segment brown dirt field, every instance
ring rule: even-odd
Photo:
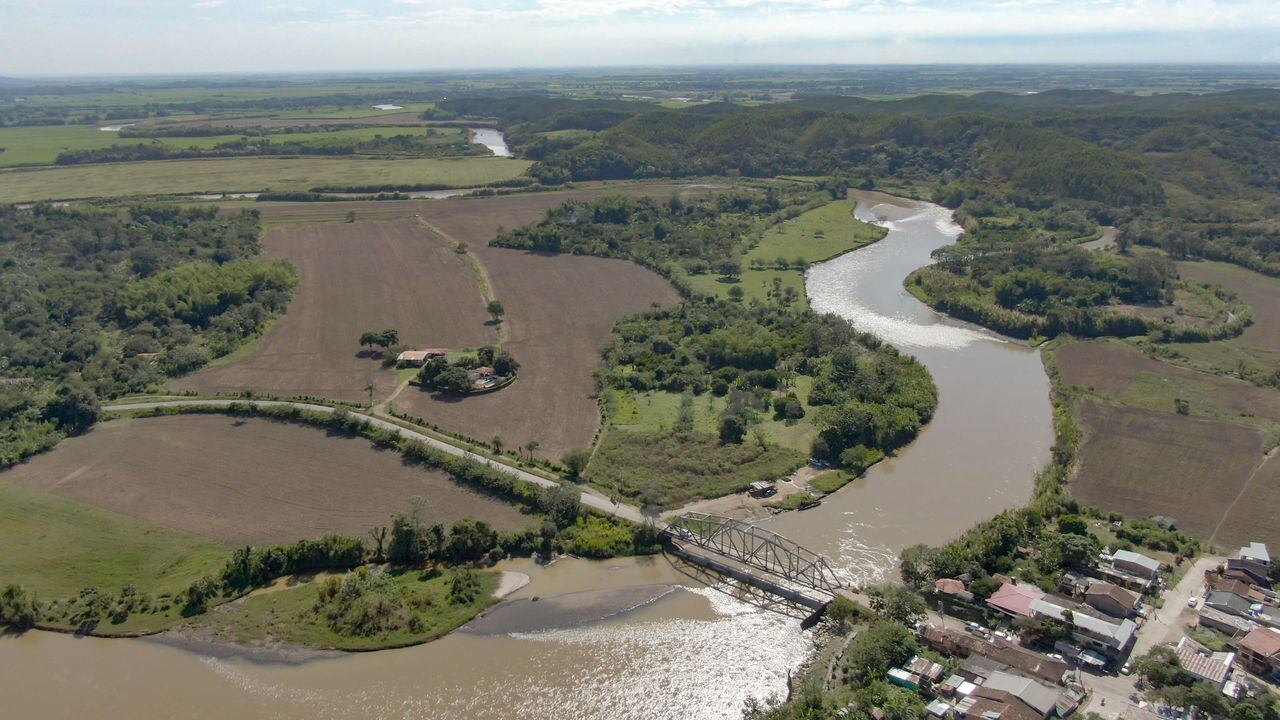
[[[1183,368],[1145,356],[1138,350],[1121,342],[1109,341],[1078,341],[1062,345],[1054,351],[1062,382],[1068,385],[1077,385],[1098,394],[1115,398],[1127,404],[1145,406],[1147,401],[1160,404],[1147,408],[1159,410],[1172,409],[1172,401],[1163,395],[1184,397],[1193,401],[1193,413],[1210,408],[1218,409],[1217,416],[1256,416],[1280,421],[1280,393],[1233,378],[1213,375]]]
[[[1089,434],[1081,449],[1079,467],[1069,486],[1072,494],[1083,502],[1137,517],[1164,515],[1175,518],[1181,528],[1207,540],[1262,458],[1262,440],[1258,431],[1236,424],[1134,408],[1116,407],[1088,399],[1081,406],[1080,417]]]
[[[1214,540],[1214,544],[1221,548],[1228,549],[1253,541],[1262,541],[1274,547],[1280,543],[1280,466],[1280,454],[1273,454],[1255,473],[1238,499],[1228,512]]]
[[[1280,279],[1270,277],[1242,268],[1224,263],[1202,261],[1175,263],[1180,276],[1195,282],[1220,285],[1234,292],[1253,309],[1253,322],[1239,337],[1211,345],[1225,347],[1244,353],[1259,363],[1274,368],[1280,366]],[[1182,344],[1177,347],[1184,351],[1193,349],[1192,344]]]
[[[600,363],[599,351],[619,316],[644,310],[654,303],[677,303],[677,292],[660,276],[626,261],[580,256],[549,256],[471,245],[491,277],[495,296],[505,304],[509,338],[506,346],[522,365],[519,379],[506,389],[490,394],[459,399],[442,397],[409,387],[396,401],[397,409],[482,440],[500,435],[509,448],[534,440],[540,443],[539,455],[557,460],[569,448],[589,446],[600,422],[593,375]]]
[[[654,303],[677,303],[678,295],[662,277],[629,262],[582,256],[536,254],[487,246],[500,228],[514,228],[541,219],[547,209],[573,198],[580,199],[616,192],[631,194],[669,194],[678,188],[666,185],[599,186],[567,193],[547,193],[429,202],[422,207],[422,219],[454,240],[465,241],[487,270],[495,296],[505,304],[509,349],[522,364],[520,378],[512,386],[493,394],[452,400],[410,388],[396,402],[399,410],[485,441],[498,434],[510,448],[535,440],[540,443],[540,456],[557,460],[568,448],[589,446],[600,422],[593,375],[600,363],[599,350],[619,316],[644,310]]]
[[[257,419],[244,420],[218,415],[193,415],[105,422],[85,435],[64,441],[55,449],[5,473],[8,480],[152,522],[232,544],[288,543],[329,533],[363,536],[371,527],[388,525],[392,514],[410,509],[410,497],[421,496],[428,502],[420,517],[426,522],[449,522],[464,517],[476,517],[503,529],[519,528],[531,520],[514,507],[464,488],[440,472],[403,464],[398,453],[376,450],[365,439],[331,436],[318,429]]]
[[[465,347],[496,342],[473,269],[447,245],[410,219],[385,222],[323,223],[277,227],[266,234],[267,253],[287,259],[298,269],[299,285],[287,312],[246,357],[214,366],[170,383],[174,388],[216,392],[236,392],[247,388],[283,396],[306,395],[367,402],[366,385],[374,383],[374,400],[387,396],[397,384],[395,371],[381,368],[379,360],[361,357],[357,337],[366,329],[397,328],[404,344],[431,347]]]

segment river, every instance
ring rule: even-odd
[[[903,280],[913,270],[931,262],[931,251],[954,242],[961,231],[945,208],[871,192],[859,192],[856,218],[886,226],[889,234],[878,243],[812,267],[806,275],[806,290],[815,311],[837,313],[862,331],[871,332],[917,358],[930,370],[940,395],[936,414],[914,442],[867,472],[865,476],[811,510],[777,516],[766,526],[832,559],[835,566],[858,585],[894,577],[896,555],[903,548],[917,543],[938,544],[1004,509],[1025,505],[1031,495],[1035,473],[1048,463],[1053,439],[1049,382],[1036,349],[938,314],[904,290]]]
[[[485,145],[495,156],[504,157],[513,157],[505,141],[504,135],[501,131],[491,128],[471,128],[472,143]]]
[[[490,618],[527,619],[553,602],[565,606],[559,627],[527,632],[462,631],[420,647],[292,664],[254,662],[241,657],[218,657],[148,640],[107,640],[38,632],[0,637],[0,690],[6,717],[255,718],[623,718],[707,720],[738,717],[745,698],[785,693],[787,675],[807,656],[813,642],[797,621],[747,606],[711,589],[696,587],[660,557],[599,562],[564,560],[544,568],[522,559],[502,566],[529,574],[533,582],[511,597],[517,603],[492,612]],[[811,301],[818,310],[836,312],[920,358],[933,374],[942,398],[936,417],[913,444],[813,510],[778,516],[768,526],[829,557],[851,577],[862,582],[891,575],[897,550],[917,542],[942,542],[979,520],[1027,501],[1034,472],[1046,462],[1051,439],[1048,385],[1036,351],[939,317],[905,293],[900,283],[911,270],[928,262],[931,250],[953,241],[958,232],[944,209],[867,194],[859,199],[858,218],[883,223],[891,230],[882,242],[811,268],[806,281]],[[595,600],[613,601],[615,613],[600,610]]]

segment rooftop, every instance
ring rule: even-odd
[[[1112,555],[1113,561],[1118,561],[1125,562],[1137,565],[1146,569],[1153,574],[1158,572],[1161,564],[1159,561],[1142,554],[1127,550],[1118,550]]]
[[[1264,564],[1270,564],[1271,560],[1267,547],[1265,543],[1257,542],[1252,542],[1248,545],[1241,548],[1238,553],[1240,557],[1257,561]]]
[[[1249,632],[1239,643],[1239,647],[1260,656],[1269,658],[1280,656],[1280,632],[1269,628],[1257,628]]]
[[[1226,681],[1236,654],[1228,652],[1215,652],[1188,637],[1183,637],[1177,646],[1175,651],[1182,667],[1192,674],[1211,683],[1219,685]]]
[[[996,672],[989,675],[981,687],[991,689],[1002,690],[1010,693],[1040,713],[1047,715],[1055,708],[1060,693],[1057,689],[1043,684],[1029,678],[1005,672]]]
[[[1071,611],[1070,625],[1087,633],[1105,639],[1108,645],[1117,648],[1123,648],[1129,642],[1136,630],[1136,626],[1132,620],[1125,619],[1116,623],[1066,608],[1044,600],[1037,600],[1032,603],[1032,612],[1066,622],[1065,612]]]
[[[1086,591],[1086,597],[1106,596],[1118,603],[1126,609],[1131,610],[1135,607],[1139,600],[1137,595],[1114,584],[1105,582],[1095,582]]]
[[[1005,583],[986,601],[991,606],[1009,613],[1030,617],[1032,614],[1031,605],[1045,597],[1045,593],[1035,586],[1029,585],[1016,585],[1012,583]]]

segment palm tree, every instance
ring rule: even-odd
[[[524,448],[528,454],[528,459],[531,463],[533,460],[533,453],[540,447],[540,443],[535,440],[531,440],[524,445]]]
[[[499,435],[495,435],[491,441],[491,445],[493,448],[495,453],[500,455],[502,452],[503,444],[504,444],[502,439]]]

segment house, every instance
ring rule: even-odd
[[[1096,582],[1091,584],[1085,592],[1084,603],[1114,618],[1125,618],[1133,613],[1139,602],[1139,596],[1130,591],[1108,582]]]
[[[1198,680],[1220,689],[1229,677],[1235,657],[1235,652],[1214,652],[1203,645],[1187,637],[1182,637],[1176,647],[1175,652],[1182,667]]]
[[[1012,669],[1047,682],[1060,683],[1068,668],[1066,663],[998,638],[994,638],[990,641],[961,632],[928,625],[921,630],[920,636],[922,641],[939,652],[964,658],[977,656],[991,662],[983,666],[992,670]]]
[[[1202,605],[1198,614],[1199,625],[1223,632],[1233,637],[1243,636],[1255,628],[1257,624],[1248,619],[1235,615],[1227,613]]]
[[[959,675],[954,674],[950,676],[938,686],[939,692],[949,697],[958,695],[964,697],[971,695],[976,690],[977,685],[970,681]]]
[[[931,661],[926,658],[915,656],[906,664],[905,669],[911,673],[919,677],[924,684],[929,685],[942,679],[944,669],[942,665]]]
[[[433,357],[442,357],[447,354],[447,350],[436,348],[429,348],[420,350],[409,350],[399,353],[396,358],[396,361],[410,367],[420,367]]]
[[[1280,628],[1280,609],[1262,603],[1230,592],[1215,590],[1207,594],[1204,602],[1204,606],[1226,613],[1250,620],[1260,625],[1276,628]]]
[[[1065,571],[1059,581],[1058,587],[1060,592],[1070,597],[1079,599],[1084,597],[1088,589],[1096,582],[1094,579],[1074,571]]]
[[[935,583],[935,592],[940,595],[944,595],[971,602],[975,599],[973,594],[966,589],[964,582],[958,579],[950,578],[938,579]]]
[[[887,678],[890,683],[912,691],[920,690],[921,680],[919,676],[900,668],[890,668],[887,673]]]
[[[1096,650],[1111,658],[1123,656],[1135,639],[1137,627],[1133,621],[1128,619],[1116,621],[1095,617],[1077,609],[1068,608],[1045,600],[1036,600],[1031,603],[1031,611],[1037,620],[1052,619],[1065,623],[1070,626],[1073,638],[1083,647]]]
[[[1049,718],[1056,713],[1058,701],[1062,693],[1058,688],[1048,686],[1026,677],[1005,672],[991,673],[975,693],[979,696],[1002,701],[1007,701],[996,693],[1007,693],[1032,711],[1041,718]]]
[[[956,717],[962,720],[1036,720],[1035,716],[1025,712],[1016,710],[1011,704],[998,701],[983,697],[971,696],[960,701],[955,707]]]
[[[986,602],[992,608],[1011,617],[1034,617],[1031,608],[1032,603],[1045,597],[1045,593],[1033,585],[1021,585],[1010,582],[1006,582],[994,593],[990,596]]]
[[[1246,599],[1251,603],[1258,603],[1267,602],[1269,598],[1251,585],[1247,583],[1237,579],[1224,578],[1216,583],[1213,587],[1213,591],[1230,593]]]
[[[1243,665],[1250,671],[1264,677],[1270,676],[1275,677],[1280,676],[1280,631],[1268,628],[1255,628],[1238,642],[1239,657]]]
[[[936,699],[927,705],[926,710],[930,716],[942,719],[950,716],[952,712],[952,706],[944,700]]]
[[[1258,542],[1252,542],[1237,551],[1236,555],[1227,559],[1226,577],[1241,580],[1250,584],[1269,587],[1269,574],[1273,565],[1266,544]]]
[[[1158,576],[1161,565],[1160,562],[1143,554],[1126,550],[1117,550],[1111,557],[1112,568],[1149,580],[1155,580]]]

